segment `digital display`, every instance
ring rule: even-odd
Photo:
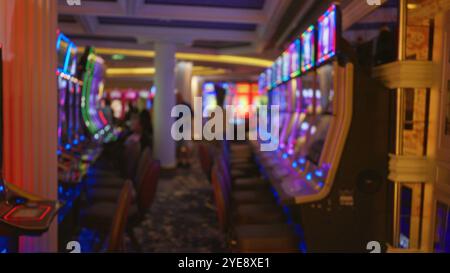
[[[322,63],[336,55],[336,30],[337,16],[336,6],[332,5],[326,12],[326,13],[319,18],[318,23],[318,64]]]
[[[290,77],[293,78],[299,75],[300,73],[300,41],[301,40],[297,39],[289,46],[289,53]]]
[[[314,32],[315,28],[312,24],[301,36],[302,47],[301,50],[301,72],[305,72],[311,69],[315,64],[315,36]]]
[[[203,111],[212,111],[217,106],[217,102],[215,88],[214,83],[208,82],[203,85]]]
[[[283,57],[281,56],[279,56],[276,61],[276,84],[281,84],[283,80],[282,77],[283,72],[282,74],[283,67]]]
[[[277,62],[275,61],[272,66],[271,71],[272,71],[271,88],[273,88],[277,86]]]
[[[60,34],[57,45],[57,59],[58,63],[57,64],[57,68],[61,71],[65,71],[66,69],[66,59],[68,58],[69,48],[69,42],[65,37]]]
[[[266,78],[266,86],[267,90],[270,90],[272,87],[272,79],[273,77],[272,70],[273,69],[269,68],[267,69],[266,70],[266,74],[265,72]]]
[[[290,78],[290,55],[289,50],[287,50],[283,53],[282,58],[282,80],[283,82],[287,82]]]
[[[266,89],[266,75],[265,73],[261,73],[258,80],[258,88],[259,92],[263,93]]]

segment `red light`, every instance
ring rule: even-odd
[[[24,205],[19,205],[21,206],[16,206],[7,213],[3,218],[8,221],[40,221],[44,219],[46,215],[50,212],[51,208],[51,206],[47,205],[41,205],[37,208],[41,209],[45,209],[40,216],[36,217],[13,217],[12,214],[19,209],[25,207]]]

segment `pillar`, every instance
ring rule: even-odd
[[[53,200],[57,199],[57,113],[56,60],[57,1],[31,0],[9,0],[0,2],[0,42],[3,46],[3,77],[4,149],[4,176],[7,181],[14,184],[27,191]],[[21,252],[57,252],[57,218],[53,225],[47,233],[39,237],[21,237],[19,243]]]
[[[193,64],[190,62],[179,62],[176,66],[176,89],[182,96],[185,102],[190,104],[191,106],[192,104],[192,94],[191,90],[192,72]]]
[[[174,120],[171,116],[171,111],[175,104],[175,60],[176,44],[165,42],[157,42],[155,45],[155,76],[156,94],[154,100],[154,141],[153,145],[154,149],[154,156],[160,160],[162,168],[167,169],[176,168],[176,149],[175,142],[171,135],[171,128]]]

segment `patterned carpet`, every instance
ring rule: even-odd
[[[201,169],[198,157],[194,155],[190,169],[178,168],[173,178],[161,178],[159,182],[156,198],[144,221],[138,226],[134,228],[134,234],[142,251],[145,252],[180,252],[195,253],[226,252],[225,241],[223,234],[219,229],[213,198],[212,188]]]

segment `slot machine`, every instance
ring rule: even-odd
[[[78,74],[83,80],[81,111],[84,124],[88,131],[95,141],[108,142],[116,137],[114,136],[112,125],[108,123],[101,109],[101,99],[103,98],[104,84],[103,82],[105,70],[104,60],[100,56],[96,55],[94,47],[87,47],[80,61]]]
[[[273,171],[268,176],[282,204],[288,205],[294,220],[302,227],[307,252],[364,252],[369,241],[377,241],[382,244],[388,241],[388,210],[387,198],[388,190],[387,177],[389,145],[389,93],[379,82],[373,79],[357,65],[356,55],[341,36],[340,25],[340,10],[338,4],[333,4],[320,18],[301,35],[301,90],[299,98],[300,115],[295,138],[295,147],[292,159],[292,167],[296,170],[278,178]]]
[[[389,104],[388,91],[378,82],[370,78],[362,69],[358,69],[356,60],[341,37],[340,24],[340,10],[338,5],[332,5],[317,21],[317,47],[315,83],[313,89],[314,117],[309,129],[307,139],[300,156],[306,161],[305,168],[298,179],[282,182],[283,191],[294,197],[305,234],[306,246],[311,251],[365,251],[367,242],[371,241],[388,242],[387,227],[387,166],[389,118]]]
[[[203,102],[203,113],[213,111],[216,107],[217,105],[216,92],[214,83],[210,82],[206,82],[203,86],[202,92]]]

